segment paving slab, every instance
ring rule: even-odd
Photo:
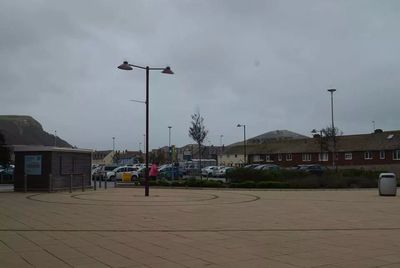
[[[376,189],[357,190],[243,190],[209,189],[151,189],[149,198],[144,196],[144,190],[140,188],[111,188],[93,191],[66,193],[24,193],[0,192],[0,267],[286,267],[290,268],[297,267],[400,267],[400,197],[380,197]]]

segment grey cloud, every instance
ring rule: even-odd
[[[182,145],[191,142],[187,135],[191,114],[199,107],[210,130],[210,142],[219,145],[219,135],[223,134],[225,144],[240,140],[242,133],[236,127],[237,122],[248,124],[249,136],[276,129],[288,129],[307,135],[311,129],[326,126],[330,123],[329,95],[325,89],[336,86],[335,101],[335,119],[346,134],[370,131],[370,121],[375,120],[382,129],[395,129],[399,124],[396,120],[400,64],[398,50],[400,38],[397,33],[399,2],[387,1],[378,4],[374,1],[216,1],[31,1],[9,1],[0,3],[0,88],[2,113],[34,115],[52,133],[55,129],[65,139],[78,146],[94,148],[111,148],[111,137],[117,137],[117,148],[137,149],[139,142],[143,143],[144,123],[144,106],[128,99],[144,99],[144,71],[123,72],[115,68],[124,59],[136,64],[162,67],[170,64],[175,72],[175,76],[166,76],[152,71],[150,79],[151,95],[151,147],[167,145],[168,125],[173,125],[173,142]]]

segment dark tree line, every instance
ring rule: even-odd
[[[8,147],[6,146],[5,139],[4,135],[0,132],[0,164],[4,166],[9,164],[10,162],[10,151]]]

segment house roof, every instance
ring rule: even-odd
[[[94,160],[98,160],[103,159],[113,151],[111,150],[103,150],[101,151],[94,151],[93,154],[93,158]]]
[[[92,153],[93,151],[94,150],[86,149],[71,148],[59,147],[50,146],[34,145],[13,145],[11,146],[10,146],[14,152],[66,152],[85,153]]]
[[[336,137],[336,151],[339,152],[369,151],[380,150],[391,150],[400,149],[400,131],[386,131],[381,133],[364,134],[341,136]],[[265,154],[288,153],[316,153],[321,151],[321,139],[317,137],[315,138],[310,138],[290,140],[272,141],[262,144],[247,144],[246,148],[247,154]],[[226,148],[225,154],[243,154],[243,144],[231,146],[227,147]],[[332,143],[327,141],[323,137],[323,151],[328,151],[327,146],[331,149]]]

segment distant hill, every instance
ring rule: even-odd
[[[6,145],[35,145],[54,146],[55,136],[44,131],[40,123],[31,117],[29,116],[5,115],[0,115],[0,132],[4,134],[5,140]],[[57,137],[56,142],[57,147],[72,147],[69,143]]]
[[[268,132],[265,133],[252,138],[247,139],[247,144],[260,144],[267,143],[271,141],[283,140],[304,139],[309,137],[300,134],[287,130],[276,130]],[[232,146],[243,144],[243,142],[238,142],[236,143],[229,145]]]
[[[309,138],[309,137],[287,130],[276,130],[274,131],[266,132],[266,133],[259,135],[248,140],[251,143],[264,143],[270,141],[283,140],[287,140],[300,139]]]

